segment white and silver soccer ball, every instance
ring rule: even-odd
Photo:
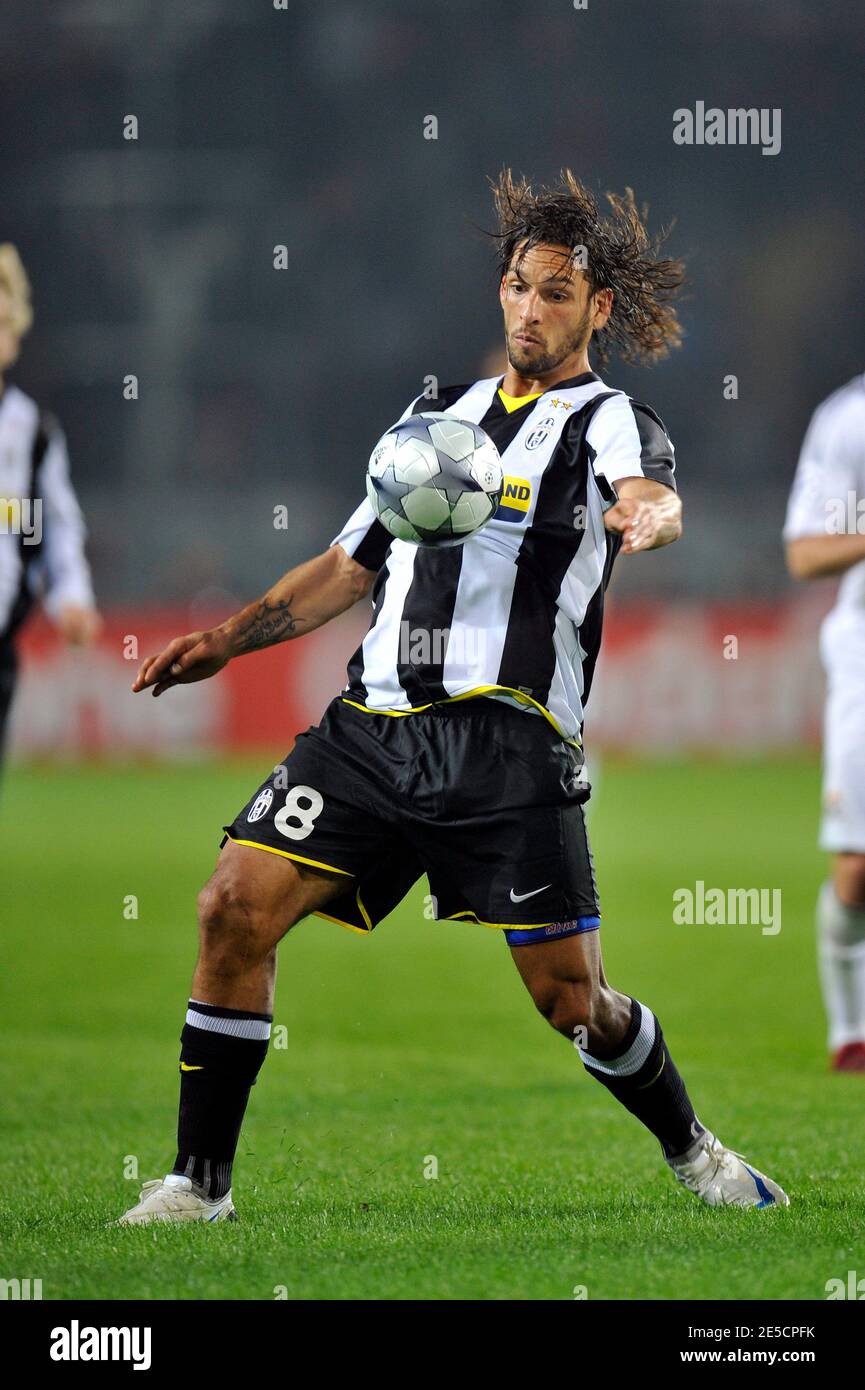
[[[367,496],[381,524],[393,537],[421,545],[441,547],[460,544],[484,526],[497,510],[503,491],[503,470],[497,448],[485,431],[476,424],[447,414],[432,411],[415,414],[388,430],[376,444],[369,461],[366,480]]]

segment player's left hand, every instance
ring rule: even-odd
[[[604,513],[604,524],[606,529],[623,535],[622,553],[631,553],[652,548],[659,540],[666,521],[662,508],[654,501],[631,499],[622,499]]]
[[[55,620],[57,626],[65,640],[72,646],[88,646],[98,635],[102,626],[102,620],[98,612],[93,608],[79,604],[67,603],[61,608]]]

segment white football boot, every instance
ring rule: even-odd
[[[220,1199],[208,1200],[194,1189],[191,1179],[182,1175],[171,1173],[164,1178],[148,1181],[142,1187],[138,1203],[127,1211],[115,1224],[120,1225],[147,1224],[158,1222],[200,1221],[211,1222],[237,1219],[230,1191]]]
[[[694,1144],[679,1158],[666,1160],[678,1181],[710,1206],[729,1205],[762,1209],[775,1205],[789,1206],[789,1198],[778,1184],[748,1164],[741,1155],[725,1146],[707,1129]]]

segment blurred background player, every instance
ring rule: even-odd
[[[865,1071],[865,515],[865,377],[858,376],[833,394],[816,409],[804,440],[789,502],[784,533],[788,566],[793,577],[806,579],[842,576],[835,605],[822,625],[820,647],[827,680],[824,728],[824,783],[820,846],[833,854],[831,874],[820,890],[817,907],[818,948],[823,992],[828,1017],[831,1064],[836,1071]]]
[[[70,480],[65,437],[55,421],[18,387],[5,384],[5,373],[17,361],[21,340],[33,322],[28,279],[15,245],[0,244],[0,755],[14,689],[17,665],[15,637],[38,597],[67,642],[82,646],[93,639],[100,625],[84,550],[85,526]]]

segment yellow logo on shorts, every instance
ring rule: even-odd
[[[532,484],[527,480],[519,477],[505,476],[502,498],[495,515],[495,520],[514,521],[524,520],[531,504],[532,494]]]

